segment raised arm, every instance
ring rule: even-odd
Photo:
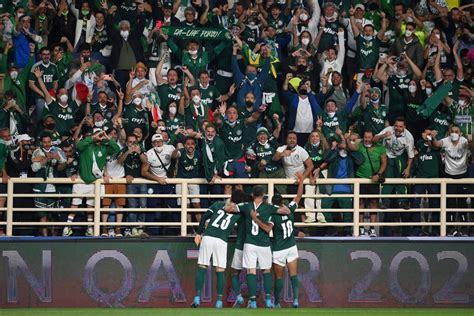
[[[265,223],[263,222],[259,219],[255,210],[253,210],[250,212],[250,216],[255,223],[262,229],[269,234],[272,229],[273,227],[273,223]]]

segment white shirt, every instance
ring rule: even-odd
[[[124,165],[119,163],[118,160],[118,156],[119,156],[121,152],[114,154],[111,156],[107,156],[106,161],[106,169],[109,176],[113,178],[121,178],[125,177],[125,174]],[[124,146],[121,143],[117,142],[117,143],[121,150],[122,150]]]
[[[386,150],[388,158],[394,158],[400,156],[406,151],[408,158],[414,158],[414,139],[411,133],[406,129],[405,130],[400,137],[396,137],[394,127],[390,126],[382,130],[377,136],[382,135],[388,131],[392,133],[390,136],[383,139],[382,143]]]
[[[282,161],[283,165],[287,178],[297,179],[296,175],[297,171],[303,174],[305,170],[305,166],[304,162],[309,158],[309,154],[305,149],[298,145],[291,151],[291,156],[282,157]],[[282,153],[287,149],[286,145],[278,147],[277,152]]]
[[[298,133],[310,133],[313,129],[313,124],[314,120],[309,99],[308,97],[304,98],[299,97],[299,101],[297,109],[295,124],[294,131]]]
[[[149,165],[150,165],[150,170],[153,175],[160,177],[167,178],[166,170],[170,170],[169,169],[171,164],[171,156],[175,148],[174,146],[165,144],[162,148],[161,152],[155,151],[154,147],[146,152]],[[162,161],[158,159],[157,153]]]
[[[442,143],[442,147],[445,151],[446,154],[445,159],[445,172],[449,175],[459,175],[463,174],[467,172],[467,159],[469,151],[468,150],[468,143],[467,139],[461,136],[459,140],[457,145],[455,147],[449,136],[440,140]]]
[[[147,84],[146,84],[137,91],[138,92],[144,97],[148,97],[153,89],[154,89],[152,84],[149,80]],[[132,82],[132,88],[136,86],[141,82],[147,79],[145,78],[142,79],[134,78]]]

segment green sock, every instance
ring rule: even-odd
[[[219,300],[223,300],[222,299],[224,293],[225,281],[225,274],[222,270],[222,272],[216,272],[217,276],[217,295]]]
[[[207,268],[198,267],[198,269],[195,281],[195,286],[196,296],[200,296],[201,295],[201,291],[203,287],[205,279],[205,275],[207,271]]]
[[[279,304],[280,296],[282,288],[283,290],[284,283],[282,278],[276,278],[275,281],[275,302],[274,300],[275,305]]]
[[[247,274],[247,282],[249,297],[251,301],[255,301],[256,299],[256,287],[257,289],[256,275],[254,274]]]
[[[269,271],[268,273],[263,273],[263,277],[264,287],[266,298],[270,298],[271,297],[272,283],[272,275]]]
[[[299,280],[297,275],[290,277],[291,283],[292,286],[294,299],[298,299],[299,285]]]
[[[240,284],[239,279],[240,273],[236,275],[232,275],[232,287],[234,291],[237,296],[241,294],[240,289]]]

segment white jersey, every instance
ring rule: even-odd
[[[467,159],[469,151],[468,148],[468,143],[467,139],[461,136],[457,145],[455,147],[449,136],[448,137],[441,139],[442,144],[442,148],[444,149],[446,154],[445,159],[445,172],[449,175],[461,175],[467,172]]]
[[[302,175],[305,170],[305,166],[304,162],[309,158],[309,154],[305,149],[298,145],[291,151],[291,156],[283,157],[282,160],[283,165],[287,178],[297,179],[296,174],[299,171]],[[281,153],[285,151],[287,147],[286,145],[278,147],[277,151]]]
[[[150,168],[151,173],[156,176],[167,178],[166,170],[169,170],[171,164],[172,154],[175,149],[175,146],[164,144],[160,152],[154,148],[151,149],[146,152],[147,157]],[[159,154],[159,159],[158,157]]]
[[[124,165],[119,163],[118,161],[118,157],[121,153],[121,151],[117,153],[110,156],[107,156],[106,169],[109,176],[113,178],[121,178],[125,177],[125,174]],[[122,150],[124,146],[121,143],[117,142],[117,143],[121,150]]]
[[[383,146],[385,147],[388,158],[394,158],[403,155],[406,150],[407,158],[414,158],[414,139],[411,133],[407,130],[406,128],[399,138],[396,136],[394,127],[390,126],[382,130],[378,135],[384,135],[387,131],[391,132],[391,135],[383,139],[382,142]]]

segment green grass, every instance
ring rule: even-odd
[[[474,309],[422,309],[396,308],[392,309],[370,308],[349,308],[345,309],[337,308],[309,308],[293,309],[287,308],[275,310],[267,310],[262,308],[255,310],[242,309],[238,310],[229,308],[218,310],[210,308],[191,309],[185,308],[132,308],[126,309],[84,308],[35,308],[31,309],[6,309],[0,310],[0,316],[22,316],[26,315],[43,316],[50,316],[61,315],[70,316],[83,315],[92,316],[96,315],[101,316],[123,316],[127,315],[152,316],[164,316],[168,315],[177,316],[192,316],[197,315],[209,316],[255,315],[261,316],[272,315],[315,315],[320,316],[324,315],[333,316],[363,316],[367,315],[374,316],[403,316],[407,315],[428,316],[474,316]]]

